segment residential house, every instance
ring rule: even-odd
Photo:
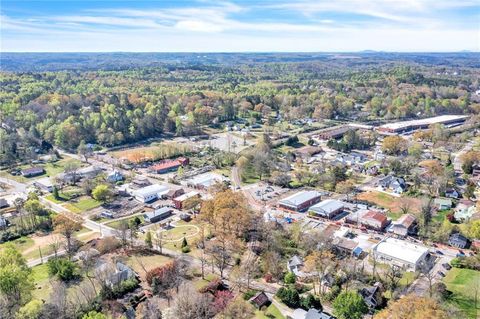
[[[479,164],[475,164],[474,166],[473,164],[472,172],[472,176],[475,177],[480,176],[480,166]]]
[[[450,246],[455,247],[461,249],[463,249],[467,247],[469,242],[467,238],[459,233],[454,233],[449,237],[449,241],[448,242]]]
[[[0,215],[0,229],[4,229],[8,226],[8,222],[6,218],[4,216]]]
[[[372,210],[365,209],[361,209],[347,216],[345,220],[348,223],[360,225],[367,228],[375,230],[380,231],[390,224],[391,220],[384,214],[380,212]]]
[[[400,177],[396,177],[392,175],[389,175],[379,181],[379,187],[383,190],[389,190],[397,194],[401,194],[402,193],[407,189],[407,185],[404,179]]]
[[[45,177],[38,180],[33,183],[34,185],[44,191],[49,192],[53,192],[54,188],[54,185],[49,177]]]
[[[21,175],[28,178],[31,177],[39,176],[40,175],[45,174],[45,170],[41,167],[32,167],[25,169],[21,170]]]
[[[358,245],[359,244],[355,241],[350,239],[338,237],[337,237],[332,240],[333,247],[335,251],[338,255],[348,256],[352,254],[355,249]]]
[[[304,309],[298,308],[293,311],[292,315],[292,319],[333,319],[335,318],[327,313],[321,311],[314,308],[312,308],[307,311],[304,310]]]
[[[326,218],[331,219],[339,214],[343,212],[345,206],[344,202],[332,199],[326,199],[319,203],[310,207],[308,211],[311,214]]]
[[[116,170],[115,170],[106,175],[106,180],[111,183],[115,183],[123,180],[124,178],[123,174],[120,172]]]
[[[261,309],[264,307],[268,307],[271,303],[271,301],[269,297],[263,291],[256,294],[256,295],[249,300],[257,309]]]
[[[456,189],[452,188],[447,188],[445,192],[445,197],[449,198],[458,199],[460,196],[459,192]]]
[[[417,231],[417,221],[415,216],[411,214],[403,214],[398,220],[394,221],[392,226],[390,229],[390,231],[397,235],[405,237],[406,236],[411,235],[415,235]]]
[[[173,210],[169,207],[162,207],[162,208],[154,210],[155,211],[146,212],[143,214],[145,222],[154,223],[155,223],[164,219],[172,215]]]
[[[135,272],[131,268],[121,262],[117,262],[113,264],[109,263],[101,263],[96,269],[97,277],[101,278],[105,278],[106,284],[111,287],[117,286],[122,282],[129,279],[135,278],[136,276]]]
[[[455,208],[454,212],[454,216],[457,221],[459,221],[463,222],[469,220],[476,212],[476,210],[475,203],[469,200],[463,199],[461,199]]]
[[[304,264],[303,260],[300,256],[296,255],[292,256],[287,262],[287,269],[291,272],[292,272],[298,277],[303,277],[306,275],[302,270],[304,266]]]
[[[185,193],[183,188],[179,187],[172,187],[170,189],[165,196],[168,199],[172,199],[180,196],[184,194]]]
[[[382,301],[382,286],[380,282],[376,282],[373,286],[369,287],[365,287],[360,290],[359,289],[359,293],[370,310],[372,311],[376,308],[381,305]]]
[[[439,211],[451,209],[453,205],[452,199],[450,198],[437,198],[434,200],[434,204],[435,206]]]

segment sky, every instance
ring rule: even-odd
[[[136,52],[348,52],[367,50],[407,52],[450,52],[466,50],[480,51],[480,0],[302,0],[298,1],[272,0],[217,1],[209,0],[140,0],[134,1],[112,0],[105,1],[43,0],[0,0],[0,52],[111,52],[115,51]]]

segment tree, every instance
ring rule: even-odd
[[[319,290],[320,293],[323,293],[325,287],[321,284],[326,274],[334,268],[336,264],[334,260],[334,256],[332,252],[326,249],[322,249],[320,250],[315,250],[305,258],[305,267],[308,272],[316,272],[316,279],[314,279],[313,283],[318,280]],[[315,290],[315,284],[314,286],[314,292]]]
[[[53,189],[53,197],[57,200],[60,198],[59,193],[57,186],[54,186]]]
[[[432,299],[418,296],[413,294],[410,294],[389,304],[387,308],[374,317],[377,319],[389,319],[393,318],[398,319],[422,319],[426,318],[445,319],[450,318],[445,310],[437,302]]]
[[[77,264],[65,258],[55,257],[57,258],[50,258],[47,263],[48,270],[50,276],[58,276],[58,278],[65,282],[69,281],[73,279],[77,276]]]
[[[289,307],[294,308],[298,308],[300,305],[300,297],[298,291],[294,288],[289,288],[281,287],[277,292],[276,296],[277,295],[283,303],[284,303]]]
[[[65,174],[69,176],[73,185],[75,185],[78,180],[79,176],[78,175],[78,170],[80,166],[77,161],[68,161],[70,162],[66,163],[65,168],[64,167]]]
[[[77,152],[79,155],[84,157],[86,163],[88,163],[88,158],[91,154],[91,149],[86,145],[84,140],[82,140],[78,146],[77,148]]]
[[[212,298],[209,294],[200,294],[192,285],[188,283],[183,283],[180,287],[172,308],[174,317],[178,319],[189,319],[193,318],[200,319],[207,319],[211,318],[215,315],[211,306]]]
[[[112,199],[113,195],[112,191],[111,191],[109,186],[104,184],[100,184],[95,187],[92,192],[92,196],[95,200],[103,202],[108,202]]]
[[[43,305],[42,301],[35,299],[29,302],[19,309],[17,313],[15,318],[18,319],[32,319],[39,318]]]
[[[150,248],[154,247],[153,246],[152,236],[150,231],[149,230],[146,234],[145,238],[145,242],[148,247]]]
[[[284,280],[285,284],[294,284],[296,281],[296,277],[294,273],[293,272],[289,272],[285,275]]]
[[[55,231],[61,234],[65,237],[67,243],[66,248],[68,254],[70,255],[73,253],[73,249],[72,240],[73,234],[81,229],[81,224],[65,216],[66,215],[59,214],[54,217],[54,223]]]
[[[249,319],[255,316],[254,308],[250,303],[238,297],[231,301],[225,309],[222,314],[218,315],[219,318],[224,319]]]
[[[407,147],[407,142],[404,138],[394,135],[396,136],[388,136],[384,138],[382,145],[382,151],[390,155],[398,155],[406,151]]]
[[[84,319],[108,319],[105,315],[96,311],[90,311],[81,318]]]
[[[368,311],[368,307],[365,303],[363,299],[357,292],[351,291],[344,291],[338,295],[335,299],[333,303],[334,314],[337,318],[342,319],[361,319]]]

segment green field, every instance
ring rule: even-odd
[[[32,272],[31,276],[34,283],[36,287],[32,294],[34,299],[46,299],[50,293],[51,289],[52,289],[50,284],[47,264],[42,264],[31,268]]]
[[[65,205],[66,208],[73,212],[78,213],[79,213],[90,210],[99,206],[103,203],[92,198],[85,196],[84,196],[75,201],[70,202],[66,204]]]
[[[480,271],[477,271],[468,269],[452,268],[447,274],[443,281],[447,285],[447,289],[453,293],[449,298],[448,302],[464,312],[469,319],[475,319],[480,313],[480,302],[475,310],[475,295],[476,291],[480,290]]]
[[[278,319],[285,319],[285,318],[274,304],[272,304],[266,309],[268,310],[264,311],[257,310],[255,314],[256,314],[255,317],[257,319],[269,319],[273,318]]]
[[[27,237],[24,236],[14,240],[7,243],[0,244],[0,249],[8,244],[13,244],[14,247],[20,252],[22,252],[34,246],[34,240],[28,237]]]
[[[122,222],[127,222],[127,224],[136,217],[139,217],[143,225],[144,221],[144,219],[143,215],[137,215],[129,218],[120,219],[105,223],[105,225],[116,229],[119,229]]]

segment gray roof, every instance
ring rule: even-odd
[[[145,214],[143,215],[147,217],[150,219],[151,219],[157,216],[161,216],[165,214],[169,213],[173,211],[170,207],[163,207],[158,209],[157,209],[153,211],[143,213]]]
[[[327,199],[323,201],[309,208],[311,209],[308,210],[315,212],[326,212],[328,213],[339,210],[344,208],[344,203],[341,201],[336,200],[332,199]]]
[[[297,206],[302,204],[316,197],[323,195],[323,193],[316,191],[300,191],[279,201],[280,204],[288,206]]]
[[[290,267],[295,267],[303,265],[303,261],[302,260],[298,255],[294,255],[293,257],[289,259],[288,263]]]

